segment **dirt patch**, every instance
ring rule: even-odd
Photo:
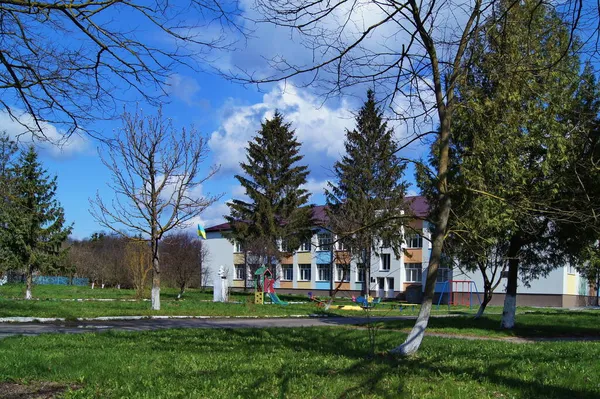
[[[0,396],[5,399],[49,399],[60,398],[69,389],[73,390],[78,388],[77,386],[61,384],[53,382],[32,382],[25,384],[18,383],[0,382]]]

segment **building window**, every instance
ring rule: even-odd
[[[574,267],[572,266],[574,265],[568,264],[567,269],[567,273],[572,275],[577,273],[576,272],[576,271]]]
[[[318,264],[317,266],[318,276],[317,281],[330,281],[331,277],[330,269],[330,265],[328,264]]]
[[[234,252],[239,253],[243,252],[244,251],[241,243],[237,241],[235,241],[234,244]]]
[[[448,268],[440,268],[438,269],[437,280],[435,280],[439,283],[441,283],[445,282],[449,280],[450,273],[450,269]]]
[[[421,235],[417,233],[413,233],[415,234],[410,234],[406,235],[406,240],[407,248],[422,248],[423,244],[423,239]]]
[[[247,280],[249,281],[253,281],[253,277],[255,272],[260,268],[260,265],[258,264],[249,264],[250,275],[249,273],[247,276]]]
[[[310,239],[304,240],[301,244],[299,251],[302,252],[310,252],[311,250],[311,243]]]
[[[406,272],[406,282],[422,283],[422,264],[420,263],[407,263],[405,264]]]
[[[389,238],[386,238],[382,239],[381,247],[384,248],[390,248],[391,246],[391,240]]]
[[[287,240],[281,240],[279,243],[279,248],[281,252],[290,252]]]
[[[285,281],[293,281],[293,265],[288,264],[284,264],[283,266],[282,264],[282,280]]]
[[[245,265],[241,264],[237,264],[233,267],[235,267],[235,274],[234,279],[237,280],[244,280],[246,277],[246,269]]]
[[[300,276],[299,280],[302,281],[311,281],[311,265],[309,264],[300,264],[299,266]]]
[[[342,251],[346,251],[349,249],[347,244],[345,244],[343,240],[340,238],[338,238],[338,240],[336,244],[337,248],[337,250]]]
[[[336,266],[336,282],[338,282],[342,281],[346,282],[350,281],[350,279],[349,266],[345,265],[341,265],[339,264],[337,265]]]
[[[362,264],[358,264],[357,267],[357,275],[356,282],[364,282],[366,277],[365,268]]]
[[[332,247],[331,245],[332,243],[332,235],[329,233],[320,233],[317,235],[318,239],[318,251],[330,251]]]
[[[391,255],[389,254],[382,254],[381,257],[381,264],[380,262],[381,271],[389,271],[390,269],[391,259]]]

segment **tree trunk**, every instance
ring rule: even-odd
[[[93,290],[95,286],[95,281],[92,281],[91,289]]]
[[[152,281],[151,300],[152,306],[152,310],[160,310],[160,268],[159,261],[158,244],[157,240],[152,240],[152,264],[153,268]]]
[[[596,280],[596,301],[595,306],[600,306],[600,276],[598,276]]]
[[[451,109],[444,105],[441,83],[439,76],[434,74],[436,91],[436,100],[440,122],[439,151],[439,161],[437,173],[437,192],[438,206],[435,211],[437,218],[432,238],[432,249],[427,274],[424,296],[419,314],[414,326],[403,344],[393,349],[391,353],[406,356],[416,353],[422,341],[430,316],[435,289],[438,269],[440,264],[445,236],[450,213],[451,201],[448,195],[447,178],[447,173],[449,165],[449,153],[451,118]],[[432,60],[437,69],[437,61],[434,54]],[[451,104],[452,96],[450,91],[447,101]]]
[[[180,287],[180,291],[177,297],[177,299],[182,299],[180,298],[184,295],[185,289],[185,284],[184,284]]]
[[[423,338],[430,316],[435,289],[438,269],[440,264],[445,235],[450,209],[450,198],[444,195],[439,208],[439,219],[434,231],[432,239],[432,250],[428,268],[424,296],[420,311],[418,317],[414,326],[403,344],[393,349],[390,353],[406,356],[416,353],[419,348]]]
[[[508,254],[508,275],[506,292],[502,317],[501,322],[501,328],[506,329],[510,329],[514,328],[516,311],[516,301],[518,280],[519,260],[518,256],[521,246],[520,236],[516,235],[511,238]]]
[[[487,287],[484,293],[484,298],[479,308],[477,313],[474,318],[476,319],[480,319],[484,312],[487,306],[491,300],[492,298],[492,292],[488,291],[487,292]]]
[[[481,303],[477,313],[474,318],[477,319],[481,318],[487,306],[491,300],[492,299],[493,291],[492,283],[490,282],[485,273],[485,271],[482,271],[483,276],[484,280],[484,297],[482,303]]]
[[[33,271],[31,266],[27,266],[26,284],[26,288],[25,299],[27,300],[31,300],[32,298],[32,275]]]

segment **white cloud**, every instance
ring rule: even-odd
[[[322,196],[324,193],[324,191],[327,186],[328,180],[317,180],[313,178],[308,178],[306,184],[302,185],[302,188],[308,190],[311,195],[310,201],[315,203],[317,196]]]
[[[64,131],[47,122],[40,122],[41,132],[36,126],[34,120],[30,114],[17,110],[13,110],[14,115],[18,120],[14,119],[6,110],[0,110],[0,129],[6,131],[9,137],[21,144],[26,145],[34,144],[39,151],[57,159],[71,156],[77,153],[87,152],[90,149],[88,140],[79,134],[75,133],[68,137],[66,136]],[[39,133],[34,136],[31,131],[38,131]]]
[[[167,77],[167,92],[172,96],[179,99],[189,105],[193,105],[197,102],[196,96],[200,90],[200,87],[198,83],[194,78],[175,73]]]
[[[279,84],[263,96],[262,102],[256,104],[244,106],[230,106],[224,112],[224,116],[220,129],[212,133],[209,143],[217,163],[221,164],[222,171],[235,172],[240,170],[239,163],[245,160],[247,143],[253,138],[260,127],[260,122],[267,118],[271,117],[275,109],[279,110],[284,116],[286,121],[291,123],[302,146],[302,152],[305,156],[305,162],[309,162],[313,171],[315,166],[329,165],[332,161],[337,159],[344,151],[343,140],[345,128],[353,125],[353,116],[347,102],[343,101],[336,107],[323,105],[320,99],[306,91],[287,85]]]

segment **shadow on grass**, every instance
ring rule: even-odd
[[[239,397],[257,397],[256,392],[273,391],[273,384],[277,384],[279,390],[272,397],[285,397],[295,391],[295,384],[320,379],[330,380],[333,385],[339,380],[345,382],[336,397],[354,397],[367,396],[396,398],[405,393],[405,383],[416,379],[425,381],[435,395],[436,384],[465,384],[473,388],[484,385],[488,393],[499,392],[526,398],[596,398],[600,396],[599,382],[569,386],[573,382],[565,375],[561,381],[550,375],[566,365],[592,364],[600,353],[590,354],[583,347],[570,346],[571,350],[553,350],[552,344],[530,345],[514,345],[494,342],[484,344],[454,340],[427,339],[419,355],[409,358],[397,358],[381,353],[370,359],[365,331],[335,328],[259,329],[257,330],[243,329],[227,330],[224,334],[216,336],[202,336],[200,331],[179,330],[175,341],[169,331],[142,333],[153,341],[147,349],[156,354],[168,354],[186,348],[197,351],[199,356],[211,356],[211,348],[219,348],[220,357],[253,363],[251,383],[237,389]],[[118,348],[124,342],[134,345],[139,343],[139,335],[116,333],[111,338]],[[275,366],[260,357],[264,354],[281,354],[289,365]],[[380,346],[389,349],[399,342],[399,334],[387,333],[380,341]],[[345,361],[329,361],[343,356]],[[592,373],[593,378],[598,379],[597,374]],[[390,387],[389,379],[395,381]]]

